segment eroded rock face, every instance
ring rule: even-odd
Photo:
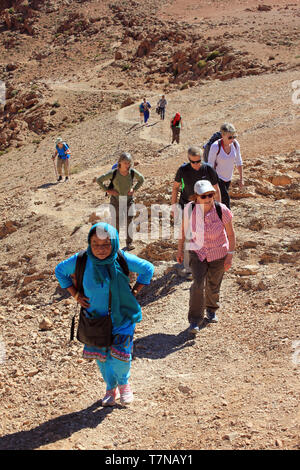
[[[9,220],[5,222],[0,226],[0,239],[1,239],[12,233],[16,232],[18,229],[19,225],[17,222],[10,220]]]

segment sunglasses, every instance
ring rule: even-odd
[[[189,159],[190,163],[192,164],[196,164],[201,163],[201,159],[196,161],[193,161]]]
[[[233,140],[237,137],[235,136],[230,136],[229,135],[228,140]]]
[[[213,198],[214,194],[215,193],[211,193],[204,195],[200,195],[199,197],[204,200],[204,199],[209,198],[209,199]]]

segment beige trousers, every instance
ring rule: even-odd
[[[63,167],[64,169],[65,176],[69,176],[69,159],[63,159],[59,157],[57,157],[57,167],[58,175],[62,177]]]

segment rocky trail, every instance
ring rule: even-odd
[[[87,450],[173,450],[224,449],[299,450],[299,372],[300,350],[299,312],[300,248],[299,226],[300,172],[299,105],[293,101],[293,83],[299,79],[299,72],[293,69],[236,77],[224,81],[220,79],[202,80],[186,88],[169,88],[166,94],[168,104],[165,122],[155,114],[155,105],[165,86],[145,86],[136,76],[136,85],[129,90],[112,79],[111,58],[105,57],[97,72],[103,73],[103,88],[91,72],[66,81],[42,73],[40,79],[53,93],[51,100],[62,104],[55,116],[71,118],[64,127],[54,127],[40,139],[29,140],[0,156],[0,208],[2,216],[0,226],[1,261],[0,282],[0,449]],[[245,186],[241,192],[234,176],[231,191],[237,246],[232,269],[226,274],[222,285],[219,323],[206,326],[195,339],[187,334],[187,316],[190,282],[183,277],[175,260],[177,245],[174,237],[156,240],[149,236],[137,241],[135,253],[152,261],[156,267],[153,281],[139,296],[144,318],[136,329],[131,381],[135,399],[129,407],[101,408],[105,385],[95,363],[81,359],[82,345],[77,342],[69,343],[69,330],[76,303],[58,285],[53,271],[57,263],[85,247],[89,228],[104,212],[102,207],[108,200],[95,182],[95,178],[111,168],[123,150],[131,152],[137,168],[145,177],[145,183],[137,194],[136,203],[170,205],[172,185],[177,167],[187,159],[187,147],[193,144],[202,145],[224,121],[233,122],[237,129],[244,162]],[[269,12],[257,13],[255,1],[249,1],[248,12],[239,1],[233,2],[236,16],[240,15],[234,30],[245,31],[249,16],[271,22],[282,14],[285,25],[293,24],[295,4],[284,10],[274,4]],[[72,152],[70,182],[57,183],[51,156],[58,133],[68,142]],[[194,25],[203,23],[207,35],[226,31],[221,14],[216,18],[213,10],[206,10],[215,29],[203,20],[203,11],[189,0],[184,19]],[[182,114],[184,124],[179,145],[170,145],[170,118],[178,111]],[[149,123],[146,127],[139,122],[138,105],[144,92],[153,106]],[[102,106],[100,114],[87,113],[77,118],[89,105]],[[180,0],[173,1],[174,13],[183,20]],[[120,9],[116,14],[123,26],[126,21]],[[73,119],[74,103],[78,104],[76,123]],[[165,16],[169,6],[165,2],[160,13]],[[270,33],[266,28],[260,40]],[[120,107],[128,95],[126,106]]]

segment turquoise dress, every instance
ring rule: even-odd
[[[127,318],[121,319],[116,317],[113,308],[111,314],[113,329],[113,343],[109,349],[93,347],[85,345],[83,351],[83,357],[87,359],[96,359],[99,367],[107,386],[107,390],[114,388],[118,385],[123,385],[127,383],[130,375],[130,369],[132,357],[132,351],[135,322]],[[95,280],[94,271],[92,260],[88,257],[83,278],[83,286],[85,295],[89,300],[90,307],[86,309],[87,314],[95,317],[99,316],[108,315],[109,295],[110,280],[105,267],[103,267],[103,282],[98,282]],[[154,271],[154,267],[151,263],[132,254],[123,251],[123,255],[127,262],[129,271],[138,273],[137,283],[146,285],[150,283]],[[74,274],[78,253],[68,259],[58,264],[55,270],[55,274],[62,288],[67,288],[73,285],[71,275]],[[136,321],[141,321],[142,315],[135,315]]]

